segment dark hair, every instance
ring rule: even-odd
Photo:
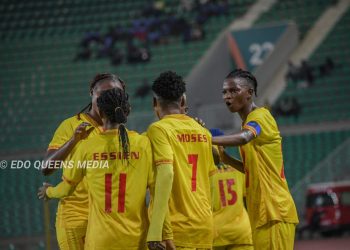
[[[157,77],[153,83],[152,88],[153,92],[159,97],[163,99],[163,101],[173,102],[179,100],[181,96],[185,93],[186,89],[185,84],[181,76],[172,71],[167,71],[162,73]]]
[[[127,117],[130,107],[128,100],[127,95],[124,91],[118,88],[114,88],[102,92],[100,96],[97,99],[97,105],[101,113],[103,113],[110,122],[115,124],[119,124],[118,131],[119,144],[122,148],[124,155],[129,153],[129,140],[125,125],[127,121]],[[124,157],[121,158],[124,159]]]
[[[100,73],[96,75],[90,84],[90,85],[89,89],[91,93],[97,84],[102,82],[105,81],[120,82],[124,91],[125,91],[126,87],[126,85],[124,81],[118,76],[110,73]],[[78,119],[80,120],[80,114],[86,111],[90,111],[92,107],[92,103],[91,102],[83,108],[77,115],[78,115]]]
[[[255,77],[248,71],[247,71],[240,69],[235,69],[228,74],[225,79],[234,78],[244,78],[248,83],[252,85],[254,90],[255,96],[257,96],[257,81]]]

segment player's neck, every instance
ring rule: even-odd
[[[118,129],[119,125],[120,124],[115,123],[111,123],[107,121],[103,126],[103,129],[106,130]]]
[[[243,108],[238,112],[240,117],[241,117],[242,121],[245,121],[247,117],[249,114],[250,113],[257,108],[259,107],[253,102]]]
[[[99,124],[98,125],[102,126],[103,124],[103,123],[98,113],[92,109],[87,113],[94,121],[95,121]]]
[[[167,108],[169,109],[165,109],[161,110],[160,114],[160,118],[161,120],[164,116],[169,115],[178,114],[182,114],[181,110],[176,108]]]

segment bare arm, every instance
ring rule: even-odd
[[[42,169],[42,173],[46,176],[51,174],[56,170],[55,165],[55,161],[61,161],[65,159],[74,147],[75,146],[77,142],[72,139],[68,140],[63,146],[58,149],[49,149],[44,159],[45,165]]]
[[[212,142],[214,145],[227,146],[240,146],[245,144],[249,142],[255,138],[254,134],[249,130],[245,129],[244,129],[238,133],[230,135],[218,136],[212,138]]]
[[[231,166],[232,167],[239,171],[243,173],[245,173],[243,162],[231,156],[224,151],[223,147],[219,147],[219,150],[220,158],[222,161],[224,163]]]
[[[42,173],[46,176],[51,174],[58,168],[55,168],[55,161],[63,161],[69,154],[75,146],[80,140],[84,139],[91,133],[94,128],[94,127],[90,128],[86,131],[86,127],[91,125],[88,123],[84,122],[77,127],[72,137],[62,146],[58,149],[52,149],[48,150],[46,155],[44,159],[45,165],[42,169]]]

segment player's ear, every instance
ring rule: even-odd
[[[153,106],[154,108],[157,107],[157,100],[154,96],[153,98]]]
[[[254,91],[251,87],[249,90],[248,88],[248,95],[249,93],[248,99],[251,99],[254,93]]]
[[[160,118],[161,120],[160,111],[160,107],[159,100],[155,97],[153,97],[153,108],[155,113],[159,120]]]
[[[186,103],[186,98],[184,94],[181,98],[180,103],[180,107],[185,109]]]

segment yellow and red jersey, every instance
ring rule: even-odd
[[[76,188],[74,192],[70,196],[60,199],[57,210],[56,219],[56,227],[67,228],[86,227],[88,218],[88,193],[85,181],[82,181]],[[80,118],[76,115],[67,119],[63,121],[57,129],[48,147],[48,150],[53,149],[58,149],[66,143],[73,135],[76,129],[81,123],[86,122],[90,123],[95,128],[89,135],[87,139],[92,137],[95,135],[100,133],[101,131],[96,122],[90,117],[86,114],[80,114]],[[78,142],[64,161],[69,162],[74,154],[77,148],[81,142]],[[65,170],[63,169],[63,175]]]
[[[210,179],[211,183],[212,206],[214,221],[214,239],[213,246],[238,245],[252,245],[252,237],[251,228],[248,215],[243,203],[245,175],[231,167],[222,164],[218,169],[212,171]]]
[[[266,108],[257,108],[251,112],[243,123],[242,128],[250,130],[257,138],[240,147],[241,156],[244,163],[246,178],[247,202],[247,208],[253,230],[258,227],[264,225],[270,221],[281,221],[289,223],[298,223],[298,219],[295,204],[289,191],[287,182],[284,173],[284,169],[281,142],[281,137],[275,120]]]
[[[154,161],[156,166],[163,164],[172,164],[174,172],[172,191],[169,203],[169,209],[170,219],[173,231],[175,246],[202,248],[211,248],[212,242],[213,221],[210,200],[210,186],[209,175],[210,171],[215,169],[212,153],[211,135],[208,131],[191,118],[185,115],[180,114],[166,115],[162,120],[153,123],[148,129],[147,134],[152,144]]]
[[[130,249],[144,249],[146,246],[146,239],[148,227],[148,218],[146,204],[146,189],[154,184],[154,176],[151,145],[149,140],[146,136],[142,136],[132,131],[128,131],[130,146],[130,153],[123,153],[118,137],[118,130],[108,130],[83,142],[76,151],[72,159],[74,163],[74,167],[66,169],[64,173],[64,180],[73,185],[81,181],[85,176],[89,189],[90,208],[85,247],[88,249],[109,249],[113,250]]]

